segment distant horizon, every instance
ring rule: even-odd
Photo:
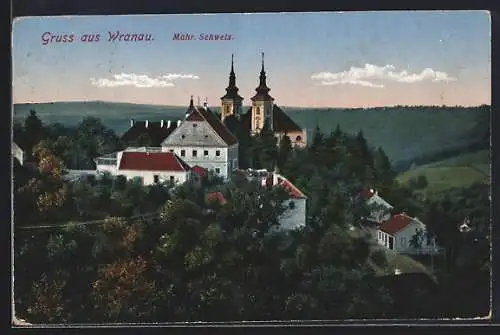
[[[396,106],[476,106],[491,103],[491,19],[487,11],[393,11],[389,12],[345,12],[289,13],[188,15],[29,17],[13,22],[12,43],[13,75],[13,103],[24,103],[91,100],[141,104],[183,106],[189,102],[189,95],[199,96],[210,105],[218,105],[228,85],[233,54],[236,84],[245,103],[255,94],[263,59],[270,93],[278,106],[321,108],[362,108]],[[217,35],[218,40],[207,40],[202,37]]]
[[[335,106],[297,106],[277,104],[276,105],[282,108],[294,108],[317,109],[371,109],[384,108],[407,107],[439,107],[472,108],[484,106],[488,106],[491,107],[491,104],[465,105],[392,105],[370,106],[351,107]],[[70,100],[66,101],[56,101],[34,102],[21,102],[13,103],[13,105],[34,105],[41,104],[74,103],[98,103],[117,104],[121,104],[143,106],[166,107],[170,107],[187,108],[190,104],[180,105],[168,104],[138,103],[122,101],[91,100],[90,100]],[[208,104],[208,108],[220,108],[220,105],[212,105]],[[243,104],[242,107],[249,108],[252,106]],[[198,105],[195,98],[195,106],[202,106],[203,104]]]

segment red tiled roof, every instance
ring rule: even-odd
[[[277,181],[277,185],[281,186],[285,191],[287,191],[291,198],[298,199],[303,198],[306,196],[299,189],[288,180],[279,176],[278,175]],[[273,186],[273,173],[269,173],[265,178],[265,184],[268,188]]]
[[[374,193],[373,190],[367,189],[363,189],[360,193],[362,197],[363,197],[367,200],[368,200],[375,195],[375,191]]]
[[[403,213],[401,214],[397,214],[387,221],[384,222],[378,229],[382,231],[391,235],[394,235],[406,227],[412,222],[412,218]]]
[[[167,152],[152,153],[150,152],[123,152],[119,166],[119,170],[153,171],[187,171],[191,168],[183,160],[173,153]]]
[[[291,197],[295,199],[303,198],[306,196],[299,189],[288,180],[279,177],[278,180],[278,184],[284,188],[289,194]]]
[[[216,201],[221,205],[222,205],[226,203],[226,201],[222,193],[220,192],[212,192],[207,195],[207,200],[210,201]]]
[[[190,113],[186,119],[188,121],[201,121],[206,120],[212,128],[221,138],[227,145],[232,145],[238,142],[235,137],[220,120],[220,119],[216,117],[210,109],[206,108],[194,108]]]
[[[191,168],[191,171],[195,173],[201,177],[203,177],[207,176],[208,173],[207,170],[197,165],[196,165]]]

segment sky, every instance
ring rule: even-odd
[[[188,104],[191,95],[212,106],[218,106],[227,86],[232,54],[239,92],[244,99],[243,104],[248,106],[258,84],[263,51],[268,85],[276,104],[283,106],[310,107],[363,107],[405,105],[453,105],[473,106],[491,103],[491,42],[489,13],[485,11],[421,12],[385,12],[242,14],[169,15],[39,17],[17,18],[13,25],[13,103],[34,103],[64,101],[104,101],[183,106]],[[202,40],[201,34],[231,36],[226,40]],[[126,34],[144,34],[144,40],[129,41]],[[176,33],[196,36],[191,40],[174,40]],[[122,41],[108,39],[118,32],[122,35]],[[88,41],[89,36],[98,34],[99,41]]]

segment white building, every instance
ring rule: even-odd
[[[193,98],[191,97],[190,105],[186,115],[186,119],[162,142],[162,151],[174,153],[191,166],[197,165],[210,171],[214,172],[225,179],[228,179],[232,171],[238,168],[238,143],[235,137],[219,119],[219,118],[210,111],[205,102],[204,107],[195,107],[193,103]]]
[[[410,217],[404,213],[393,216],[377,228],[377,240],[378,244],[383,246],[388,249],[401,253],[410,254],[424,254],[439,253],[442,249],[437,246],[434,237],[428,240],[426,227],[424,223],[415,218]],[[411,244],[411,242],[415,235],[419,237],[417,243],[418,247]]]
[[[379,195],[377,191],[373,189],[363,190],[360,195],[365,199],[367,205],[370,209],[370,216],[366,219],[369,221],[374,222],[379,224],[390,219],[391,217],[391,211],[393,210],[393,206],[386,201],[381,197]]]
[[[261,185],[267,187],[272,187],[279,186],[283,187],[285,191],[287,191],[290,197],[289,199],[284,201],[282,205],[286,208],[284,212],[279,219],[280,225],[280,230],[293,230],[306,225],[306,218],[307,210],[306,212],[307,198],[303,192],[294,185],[286,178],[278,173],[273,172],[268,174],[261,179]]]
[[[96,171],[102,173],[107,172],[113,175],[122,175],[129,179],[140,178],[145,186],[160,183],[170,182],[174,184],[182,183],[186,181],[190,178],[190,167],[179,157],[173,153],[167,152],[162,152],[160,148],[128,148],[126,150],[100,157],[95,160],[96,164]]]

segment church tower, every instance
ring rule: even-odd
[[[264,65],[264,53],[262,53],[262,66],[260,74],[260,81],[259,85],[256,89],[256,93],[251,99],[252,103],[251,122],[251,130],[253,134],[260,132],[264,126],[265,122],[267,122],[272,130],[273,128],[273,116],[274,98],[269,95],[270,88],[267,87],[266,80],[266,75]]]
[[[235,115],[238,119],[240,117],[242,109],[242,103],[243,99],[238,93],[238,88],[236,85],[236,78],[234,70],[234,55],[232,55],[231,62],[231,69],[229,77],[229,83],[226,89],[226,94],[221,98],[222,102],[221,115],[221,121],[224,121],[225,118],[231,115]]]

